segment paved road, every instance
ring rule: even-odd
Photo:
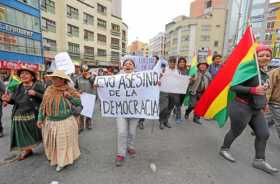
[[[197,125],[188,120],[177,126],[172,118],[171,121],[173,127],[170,129],[159,130],[157,121],[152,134],[152,121],[145,121],[145,130],[138,130],[136,145],[137,149],[137,157],[133,159],[128,160],[123,167],[117,169],[114,165],[114,158],[116,147],[116,128],[114,120],[109,118],[101,119],[96,120],[94,130],[83,132],[80,137],[81,149],[82,154],[79,160],[72,166],[68,167],[60,173],[56,172],[54,167],[49,166],[48,162],[44,154],[40,151],[34,156],[24,161],[18,162],[14,162],[0,166],[0,184],[48,184],[55,180],[65,184],[150,184],[154,183],[167,184],[235,184],[239,183],[244,184],[280,184],[280,174],[273,176],[262,172],[251,167],[251,163],[254,151],[253,147],[254,139],[250,134],[249,127],[233,145],[232,151],[238,162],[233,164],[222,159],[217,153],[225,133],[228,127],[219,130],[213,122],[205,122],[204,125]],[[272,129],[272,134],[268,146],[267,156],[269,162],[273,163],[273,166],[280,168],[280,141],[276,136],[276,132]],[[4,117],[6,136],[0,140],[0,160],[6,157],[9,151],[9,137],[7,132],[9,125],[9,108],[4,113]],[[154,163],[157,167],[157,171],[153,173],[150,167],[150,163]]]

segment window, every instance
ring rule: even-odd
[[[56,51],[57,49],[57,44],[55,40],[52,40],[47,38],[43,38],[43,40],[44,50],[49,51]]]
[[[264,8],[260,8],[262,9],[252,9],[251,16],[251,17],[258,16],[262,16],[264,13]]]
[[[32,55],[41,56],[41,42],[23,37],[12,35],[6,33],[0,32],[0,50],[11,52],[26,54]]]
[[[94,55],[94,47],[84,46],[84,53],[85,57],[93,57]]]
[[[34,16],[29,15],[15,9],[0,5],[0,20],[9,24],[24,28],[28,30],[39,32],[40,30],[39,18]]]
[[[97,9],[98,13],[105,14],[107,14],[107,8],[104,6],[100,4],[97,4]]]
[[[111,38],[111,48],[114,49],[119,50],[120,48],[119,43],[120,45],[120,43],[119,39],[115,38]]]
[[[219,46],[219,42],[217,41],[214,42],[214,47],[218,47]]]
[[[120,60],[120,56],[119,52],[117,52],[111,51],[111,61],[114,62],[118,62]]]
[[[79,14],[78,9],[75,8],[68,5],[67,6],[67,16],[70,18],[74,19],[78,19],[79,18]]]
[[[126,44],[124,43],[122,43],[122,49],[126,49]]]
[[[41,10],[47,12],[54,14],[55,12],[55,2],[51,0],[41,0]]]
[[[39,0],[17,0],[19,1],[30,6],[37,8],[39,7]]]
[[[206,8],[208,8],[212,7],[212,0],[208,0],[206,3]]]
[[[42,30],[47,32],[51,32],[55,33],[56,31],[56,22],[45,18],[43,16],[42,19]]]
[[[97,55],[100,56],[106,56],[106,50],[102,49],[97,49]]]
[[[125,41],[126,39],[126,31],[124,29],[122,32],[122,40]]]
[[[6,13],[7,15],[5,7],[0,6],[0,19],[1,21],[5,21],[6,19]]]
[[[84,20],[83,18],[84,24],[90,25],[94,25],[94,17],[92,15],[85,13],[84,14]]]
[[[79,28],[70,24],[67,24],[67,32],[69,36],[72,36],[79,37]]]
[[[265,40],[272,40],[272,34],[270,33],[266,33],[265,36]]]
[[[106,35],[98,34],[97,35],[97,39],[99,42],[103,42],[106,43]]]
[[[208,35],[201,35],[201,41],[209,41],[210,40],[210,36]]]
[[[267,29],[273,29],[274,27],[274,22],[268,22],[267,25]]]
[[[68,49],[69,53],[81,54],[80,53],[80,45],[75,43],[68,42]]]
[[[89,30],[84,30],[84,40],[89,41],[94,41],[94,32],[88,31]]]
[[[211,25],[201,25],[201,31],[203,31],[207,32],[211,31]]]
[[[116,24],[113,24],[112,22],[111,26],[113,31],[120,32],[120,26]]]
[[[98,26],[106,29],[107,25],[107,22],[104,20],[98,18],[97,26],[98,24]]]

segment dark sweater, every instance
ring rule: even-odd
[[[44,88],[41,82],[39,81],[38,81],[30,88],[37,92],[35,96],[29,96],[26,92],[30,89],[25,89],[25,87],[21,84],[17,87],[15,91],[12,95],[9,104],[13,104],[14,106],[12,112],[12,116],[16,114],[20,114],[24,113],[33,112],[38,113],[39,107],[43,98]]]
[[[256,76],[238,85],[231,87],[231,91],[235,92],[236,96],[246,101],[252,108],[256,109],[260,109],[264,108],[267,102],[266,97],[265,95],[255,95],[251,93],[250,92],[250,88],[255,87],[256,87],[259,85],[258,76]],[[263,85],[268,82],[269,78],[269,77],[266,73],[261,71],[261,79],[262,85]]]

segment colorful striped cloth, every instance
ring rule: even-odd
[[[234,95],[230,90],[230,87],[237,85],[257,75],[258,74],[256,62],[254,55],[257,44],[253,41],[255,40],[250,27],[248,27],[245,32],[242,38],[229,57],[228,57],[223,66],[219,71],[216,76],[211,83],[208,88],[198,102],[195,108],[195,114],[201,117],[208,119],[215,119],[219,127],[223,127],[227,121],[228,113],[228,106],[229,102],[233,99]]]

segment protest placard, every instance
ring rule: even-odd
[[[160,91],[168,93],[182,94],[186,94],[186,91],[188,87],[189,83],[189,78],[191,77],[184,75],[179,75],[179,73],[173,72],[166,72],[168,73],[164,73],[161,79],[161,82]]]
[[[152,70],[156,64],[155,62],[156,62],[154,58],[152,57],[136,56],[126,55],[128,56],[124,56],[121,60],[121,65],[125,59],[132,59],[134,61],[135,65],[135,71],[143,71]]]
[[[55,69],[58,70],[64,70],[66,74],[70,74],[75,72],[75,67],[68,53],[66,52],[62,52],[58,54],[55,57]]]
[[[129,74],[121,74],[110,76],[98,76],[95,81],[98,86],[98,95],[101,101],[101,108],[102,116],[109,117],[139,118],[154,119],[159,119],[159,88],[158,84],[159,80],[159,73],[155,71],[145,71],[143,72],[136,72]]]
[[[83,115],[87,117],[92,118],[93,116],[94,109],[95,105],[96,95],[86,93],[82,93],[80,99],[81,97],[81,101],[83,108],[81,114],[82,115]]]

